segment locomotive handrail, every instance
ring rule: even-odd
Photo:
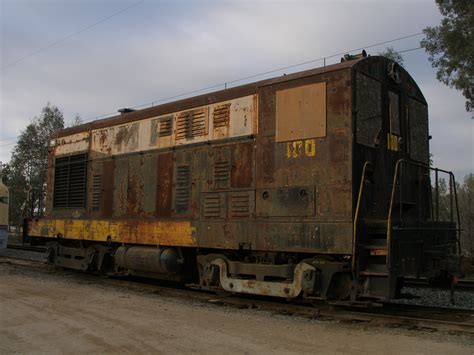
[[[358,270],[356,270],[356,257],[357,229],[357,225],[360,206],[361,202],[361,198],[363,193],[365,177],[366,176],[367,168],[372,162],[366,161],[363,166],[361,179],[359,187],[358,197],[356,207],[354,218],[353,229],[353,234],[352,257],[352,267],[354,279]]]
[[[392,220],[392,213],[394,201],[396,186],[399,174],[399,170],[402,171],[402,163],[427,169],[431,171],[435,171],[436,207],[436,220],[433,215],[433,208],[431,209],[432,219],[439,222],[439,198],[438,175],[439,172],[445,173],[449,175],[450,208],[450,219],[453,223],[453,195],[456,209],[457,224],[458,228],[455,230],[458,232],[457,239],[458,253],[460,253],[460,235],[461,231],[460,226],[460,219],[458,202],[456,188],[455,178],[453,173],[444,169],[434,168],[428,165],[403,159],[399,159],[396,163],[393,179],[392,189],[390,202],[387,221],[387,262],[388,270],[391,270],[391,242]],[[400,186],[400,193],[402,190],[402,183]],[[432,193],[431,190],[431,183],[430,186],[430,197]],[[400,195],[400,199],[404,197]],[[402,203],[401,199],[400,204]]]

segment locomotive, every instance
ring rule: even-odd
[[[385,57],[363,54],[343,57],[340,63],[273,78],[139,110],[121,109],[119,115],[58,131],[50,139],[46,217],[28,219],[28,237],[34,243],[47,243],[50,263],[63,267],[87,271],[93,270],[115,275],[135,275],[182,282],[197,288],[294,299],[335,300],[384,300],[398,297],[405,277],[425,277],[430,280],[451,280],[458,270],[460,231],[453,173],[429,166],[428,104],[415,81],[403,67]],[[451,192],[449,219],[443,221],[439,214],[438,180],[445,173]]]

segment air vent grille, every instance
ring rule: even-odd
[[[230,172],[230,165],[229,161],[219,161],[214,163],[214,180],[215,188],[226,188],[229,186]]]
[[[159,136],[161,137],[170,136],[172,133],[172,128],[173,116],[168,116],[161,119],[159,125]]]
[[[176,213],[184,213],[188,212],[189,206],[190,197],[191,179],[191,171],[188,165],[177,166],[176,184],[175,205],[175,209]]]
[[[91,205],[92,211],[99,211],[100,209],[101,200],[102,184],[102,176],[100,175],[93,175],[92,180],[92,188],[91,201]]]
[[[180,113],[177,118],[176,131],[176,139],[190,139],[199,136],[206,135],[208,127],[208,112],[207,107],[206,109],[202,109],[184,112]]]
[[[240,193],[235,193],[231,194],[230,199],[230,218],[241,218],[250,217],[251,212],[250,207],[250,198],[249,193],[245,192]]]
[[[204,198],[204,217],[207,218],[220,218],[221,216],[221,196],[218,194],[207,194]]]
[[[225,127],[229,125],[230,115],[230,108],[231,104],[229,102],[228,104],[222,105],[219,106],[214,109],[213,114],[213,127],[216,128],[221,127]]]

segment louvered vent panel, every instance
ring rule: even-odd
[[[57,158],[55,162],[55,173],[53,197],[53,207],[85,207],[86,191],[87,163],[87,154],[79,154],[66,157]]]
[[[218,161],[220,162],[215,162],[214,167],[214,179],[215,187],[218,188],[226,188],[229,186],[230,172],[230,163],[227,161]]]
[[[190,198],[191,174],[190,167],[186,165],[177,167],[176,186],[175,203],[175,207],[176,213],[185,213],[188,211]]]
[[[229,102],[228,104],[222,105],[215,108],[213,112],[213,127],[216,128],[221,127],[225,127],[229,125],[230,115],[230,108],[231,104]]]
[[[204,198],[204,217],[207,218],[220,218],[221,216],[221,198],[219,194],[207,194]]]
[[[53,205],[56,207],[67,207],[68,194],[69,172],[69,157],[62,158],[57,158],[55,162],[54,183]]]
[[[207,135],[207,125],[208,113],[207,109],[200,109],[198,110],[183,112],[178,115],[176,127],[176,139],[190,139],[197,136]]]
[[[159,136],[161,137],[170,136],[172,133],[172,122],[173,116],[169,116],[161,119],[159,125]]]
[[[235,193],[231,194],[230,201],[230,218],[241,218],[250,217],[251,212],[250,207],[250,198],[247,192],[241,193]]]
[[[102,186],[102,176],[100,175],[93,175],[92,180],[92,186],[91,207],[93,211],[99,211],[100,209],[101,198]]]

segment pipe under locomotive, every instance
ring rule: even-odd
[[[289,298],[332,299],[397,298],[405,277],[425,277],[431,280],[450,280],[458,271],[459,223],[453,173],[429,167],[428,105],[416,83],[405,70],[386,57],[348,57],[339,64],[309,70],[140,110],[121,110],[121,115],[65,129],[54,134],[50,142],[46,217],[29,219],[29,236],[32,241],[49,245],[49,261],[56,265],[82,270],[97,270],[110,274],[131,274],[190,283],[199,288]],[[447,176],[452,196],[448,218],[440,218],[438,198],[431,188],[443,173]]]

